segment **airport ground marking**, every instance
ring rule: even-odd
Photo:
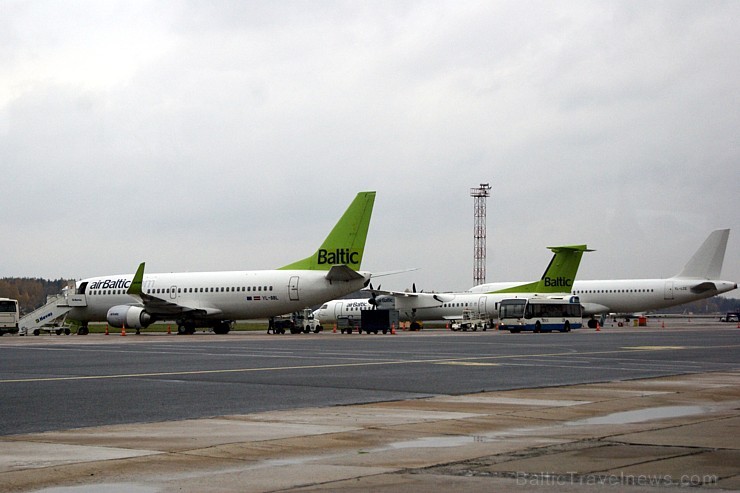
[[[628,346],[626,347],[622,347],[622,349],[641,351],[652,351],[673,350],[683,350],[688,348],[685,346]]]
[[[164,377],[217,374],[262,372],[296,370],[361,367],[393,365],[424,364],[461,364],[467,362],[471,363],[482,360],[518,359],[523,358],[569,356],[577,355],[584,356],[611,355],[621,353],[630,353],[671,350],[677,351],[691,349],[708,349],[716,346],[653,346],[641,346],[631,349],[623,348],[619,350],[590,351],[581,353],[565,352],[485,356],[476,356],[457,358],[416,359],[410,360],[393,360],[313,365],[298,365],[257,368],[253,367],[206,370],[189,370],[164,372],[135,373],[103,375],[88,375],[8,379],[0,379],[0,384],[15,383],[31,383],[65,381],[75,381],[138,378]],[[739,345],[723,346],[723,348],[734,347],[740,347]]]
[[[473,361],[469,362],[465,361],[447,361],[443,362],[438,362],[433,364],[444,365],[466,366],[475,367],[484,367],[501,366],[501,364],[499,363],[474,362]]]

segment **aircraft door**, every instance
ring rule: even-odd
[[[478,310],[480,317],[487,317],[486,306],[486,298],[487,297],[483,296],[479,298],[478,309]]]
[[[673,300],[674,298],[674,285],[673,281],[666,281],[665,286],[664,295],[664,299],[667,300]]]
[[[343,302],[337,302],[335,305],[335,312],[334,317],[335,315],[335,320],[339,318],[343,313],[342,314],[343,306]]]
[[[291,276],[289,283],[289,301],[299,301],[299,292],[298,288],[299,282],[299,276]]]
[[[173,300],[177,298],[177,287],[173,285],[170,289],[170,298],[173,299]]]

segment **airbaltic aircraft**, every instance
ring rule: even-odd
[[[145,274],[143,262],[135,274],[104,276],[77,281],[76,293],[72,298],[76,306],[68,315],[69,319],[79,321],[82,325],[80,333],[87,333],[87,323],[93,321],[105,321],[114,327],[140,330],[157,321],[176,321],[179,333],[193,333],[196,327],[212,327],[215,333],[227,334],[235,320],[271,317],[300,310],[361,289],[370,282],[370,272],[359,272],[376,192],[360,192],[355,198],[318,250],[311,256],[274,270],[187,273]]]
[[[580,297],[586,315],[615,313],[620,314],[633,314],[677,305],[706,298],[733,290],[737,288],[736,282],[718,280],[720,275],[730,230],[724,229],[712,232],[681,271],[673,277],[664,279],[585,280],[574,281],[571,293]],[[510,287],[511,283],[490,283],[477,286],[470,290],[475,293],[486,293]]]
[[[500,290],[488,293],[472,293],[468,292],[448,293],[430,293],[416,292],[386,291],[369,288],[374,297],[369,300],[333,300],[321,306],[313,315],[323,324],[336,323],[338,316],[360,317],[360,310],[374,307],[398,309],[401,320],[412,321],[412,329],[419,328],[418,321],[433,320],[460,320],[463,316],[463,311],[467,310],[475,314],[477,318],[492,320],[498,316],[498,306],[501,300],[511,298],[528,298],[538,294],[548,295],[565,294],[569,292],[573,284],[583,253],[589,251],[585,244],[571,246],[547,247],[555,253],[541,279],[535,282],[514,284],[510,283]]]

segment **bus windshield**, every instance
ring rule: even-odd
[[[15,313],[16,311],[16,304],[17,302],[13,300],[0,300],[0,312],[7,313]]]
[[[501,303],[499,311],[499,318],[521,318],[524,316],[525,306],[527,303],[527,299],[513,299],[511,300],[505,300]]]

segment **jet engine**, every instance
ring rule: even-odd
[[[106,316],[108,324],[116,328],[121,328],[125,326],[127,328],[137,329],[144,328],[151,324],[153,318],[142,307],[127,305],[118,305],[109,309]]]

